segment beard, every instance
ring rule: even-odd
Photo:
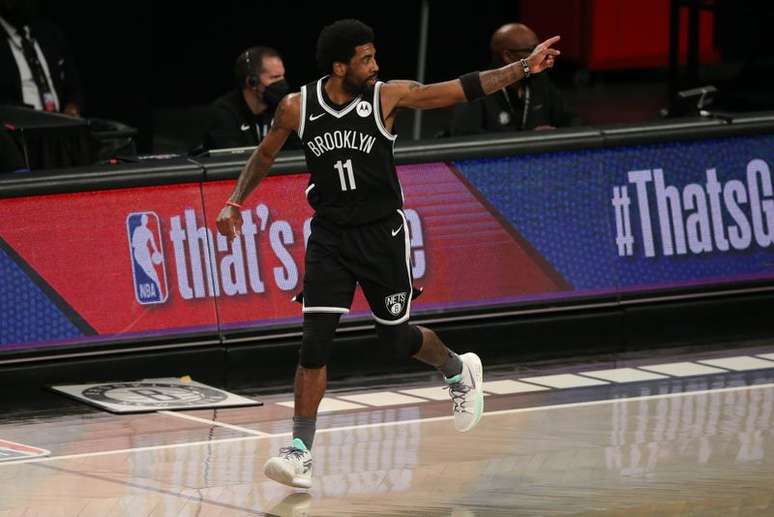
[[[342,88],[347,92],[353,95],[357,95],[362,94],[365,90],[367,86],[370,77],[365,79],[360,82],[348,72],[343,79],[342,84]]]

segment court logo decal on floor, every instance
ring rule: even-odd
[[[50,455],[50,451],[43,449],[18,443],[1,439],[0,440],[0,462],[33,458],[46,456]]]
[[[260,405],[257,401],[243,397],[193,381],[174,378],[167,379],[149,379],[141,381],[55,386],[52,389],[81,401],[115,413],[127,413],[177,409],[198,409],[218,407],[230,407]]]

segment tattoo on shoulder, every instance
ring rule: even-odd
[[[274,129],[281,127],[283,119],[287,117],[289,109],[290,109],[292,100],[290,94],[280,101],[277,107],[273,118],[272,125]]]
[[[419,88],[423,86],[422,83],[416,82],[417,81],[412,81],[410,82],[409,83],[409,90],[411,91]]]

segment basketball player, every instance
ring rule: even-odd
[[[559,51],[550,47],[560,38],[554,37],[537,46],[529,57],[495,70],[465,74],[458,79],[426,86],[412,81],[379,82],[373,30],[358,20],[340,20],[322,29],[317,44],[317,61],[326,76],[302,87],[300,92],[287,95],[278,106],[271,129],[247,162],[228,201],[217,218],[218,230],[230,239],[242,234],[241,204],[267,174],[275,157],[290,133],[295,130],[303,143],[307,165],[312,174],[305,195],[314,212],[306,251],[303,290],[303,335],[295,381],[295,399],[292,443],[264,465],[267,478],[298,488],[311,488],[312,454],[317,409],[326,389],[328,353],[341,315],[349,311],[356,284],[360,284],[371,309],[379,339],[401,358],[414,358],[435,367],[443,374],[453,402],[454,427],[461,432],[469,431],[479,422],[483,409],[481,360],[473,352],[459,356],[447,348],[432,330],[408,324],[412,292],[408,228],[402,208],[403,198],[394,163],[393,147],[396,136],[391,132],[397,109],[432,109],[472,100],[493,93],[523,78],[552,67]]]

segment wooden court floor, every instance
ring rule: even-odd
[[[290,393],[261,398],[263,407],[116,415],[71,405],[60,411],[22,413],[0,422],[0,438],[50,450],[50,456],[0,463],[0,517],[215,516],[268,515],[293,516],[534,516],[565,515],[610,516],[774,516],[774,365],[753,362],[770,355],[744,356],[753,361],[720,363],[684,361],[664,363],[684,365],[683,370],[626,364],[590,372],[528,372],[519,376],[500,374],[489,379],[485,417],[471,433],[455,433],[450,417],[450,403],[431,390],[432,385],[399,385],[332,393],[320,418],[314,448],[314,487],[309,491],[296,491],[265,479],[261,465],[289,441]],[[573,387],[567,375],[599,381]],[[653,371],[672,372],[643,381]],[[720,370],[698,376],[703,367]]]

